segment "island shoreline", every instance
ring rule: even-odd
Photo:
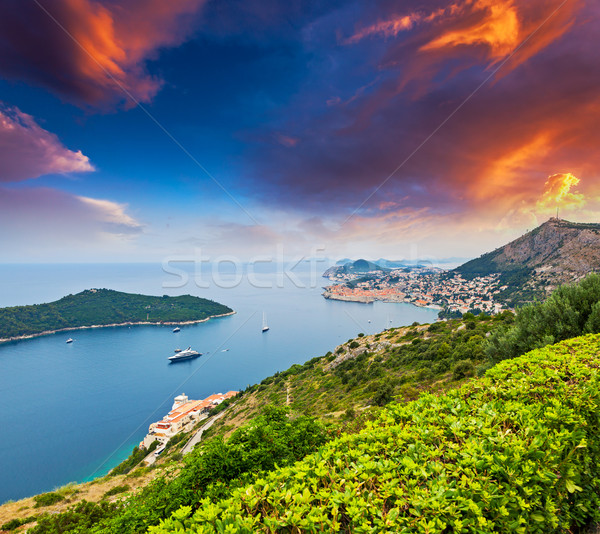
[[[162,326],[185,325],[197,324],[209,321],[211,319],[229,316],[237,313],[234,310],[224,314],[213,315],[203,319],[187,321],[170,321],[152,322],[150,321],[134,322],[114,323],[102,325],[92,325],[73,327],[69,327],[61,329],[45,331],[37,333],[0,339],[0,343],[7,343],[13,341],[18,341],[56,334],[58,333],[65,332],[88,329],[130,326],[142,326],[146,325],[153,326]]]

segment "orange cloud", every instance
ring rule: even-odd
[[[584,195],[576,192],[570,193],[571,189],[579,184],[580,180],[571,173],[559,173],[549,176],[545,184],[544,191],[542,197],[537,204],[538,209],[554,209],[558,207],[571,208],[582,207],[585,203],[585,199]]]
[[[415,12],[404,15],[396,15],[386,20],[381,20],[376,23],[363,28],[358,31],[353,35],[345,40],[343,44],[354,44],[368,37],[380,35],[386,38],[395,37],[404,31],[412,29],[417,23],[422,22],[430,23],[441,18],[456,15],[464,11],[465,5],[471,4],[473,0],[467,0],[462,4],[453,4],[433,11],[426,16],[421,12]]]
[[[440,9],[434,10],[427,14],[416,12],[391,17],[364,28],[345,40],[344,44],[354,44],[370,36],[397,37],[401,32],[411,30],[418,24],[420,28],[416,35],[410,37],[385,58],[383,66],[392,67],[403,65],[403,72],[397,92],[404,90],[410,81],[428,82],[435,76],[438,66],[449,60],[457,59],[462,62],[454,66],[451,76],[473,65],[473,60],[484,60],[488,67],[503,61],[507,61],[496,77],[503,76],[560,38],[572,27],[574,16],[584,5],[583,0],[574,0],[565,4],[562,0],[532,0],[527,2],[512,0],[462,0]]]
[[[484,13],[481,19],[467,25],[463,28],[456,30],[450,30],[421,47],[420,51],[427,51],[460,46],[483,45],[489,48],[489,55],[492,60],[497,61],[512,53],[520,43],[521,29],[517,11],[512,1],[476,0],[471,11]]]
[[[469,188],[471,198],[479,200],[494,198],[497,202],[499,194],[505,198],[509,197],[509,202],[514,202],[514,197],[520,195],[525,189],[524,179],[527,175],[549,151],[551,144],[551,136],[546,132],[536,133],[532,139],[521,140],[517,147],[509,146],[501,153],[490,161],[487,167],[481,174],[481,179],[472,181]],[[497,150],[502,150],[501,145],[496,145]]]
[[[446,56],[459,54],[470,48],[482,51],[485,59],[491,66],[505,59],[508,64],[498,76],[503,76],[565,34],[573,25],[573,16],[583,5],[580,0],[575,0],[567,5],[559,0],[553,0],[542,3],[538,1],[516,3],[515,0],[465,0],[461,8],[456,10],[454,20],[450,18],[449,23],[442,31],[420,47],[421,53],[438,52]]]
[[[138,101],[147,102],[156,94],[162,84],[161,80],[148,74],[143,63],[160,49],[182,43],[190,32],[194,14],[200,10],[206,0],[180,0],[173,2],[154,0],[130,0],[126,2],[102,2],[98,0],[57,0],[53,2],[30,3],[14,6],[10,0],[0,8],[0,50],[10,50],[10,54],[3,53],[0,59],[0,72],[11,78],[33,81],[49,88],[63,97],[76,103],[102,107],[122,101],[132,104],[125,91]]]
[[[374,35],[380,34],[387,38],[396,36],[402,31],[410,30],[421,17],[419,14],[414,13],[412,14],[396,17],[389,20],[381,21],[370,26],[363,28],[350,37],[345,40],[343,44],[352,44],[362,40],[367,37]]]

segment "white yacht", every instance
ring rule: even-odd
[[[262,331],[263,333],[269,330],[269,327],[266,320],[266,315],[264,311],[263,314],[263,318]]]
[[[71,338],[70,338],[66,340],[67,345],[68,344],[73,342],[75,340]]]
[[[174,362],[191,359],[201,356],[203,354],[191,349],[189,346],[188,348],[179,352],[168,358],[169,362]]]

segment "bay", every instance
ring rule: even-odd
[[[215,393],[242,389],[274,373],[324,354],[360,332],[375,333],[387,327],[435,321],[436,311],[405,304],[378,303],[366,304],[329,301],[320,296],[328,281],[320,277],[327,265],[304,262],[289,270],[273,264],[241,265],[184,265],[178,273],[155,264],[136,264],[0,265],[0,307],[46,302],[93,287],[153,295],[190,294],[215,300],[233,308],[237,314],[183,327],[177,334],[168,326],[109,327],[57,334],[0,345],[0,415],[4,424],[0,446],[0,502],[51,490],[72,481],[84,481],[100,476],[122,461],[146,434],[149,424],[169,412],[174,396],[183,392],[195,400]],[[173,364],[166,361],[175,349],[190,346],[203,354],[199,359]],[[270,331],[261,333],[262,313],[266,313]],[[64,342],[69,336],[76,340],[71,345]]]

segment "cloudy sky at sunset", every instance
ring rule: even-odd
[[[231,253],[243,259],[274,254],[282,246],[287,256],[311,255],[317,246],[328,257],[471,257],[492,249],[545,221],[560,208],[561,217],[576,221],[600,221],[600,2],[577,0],[334,1],[288,0],[3,0],[0,4],[0,218],[3,261],[154,261],[199,250],[208,257]]]

